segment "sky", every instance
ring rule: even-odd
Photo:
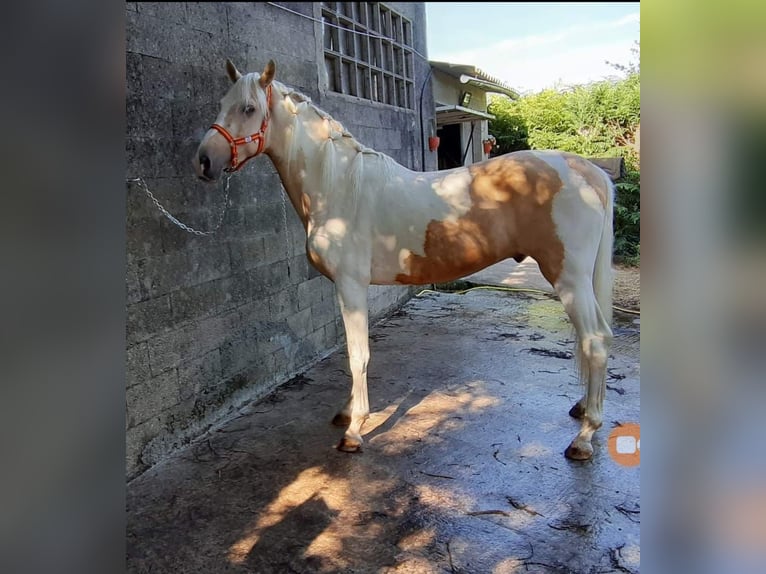
[[[432,60],[473,65],[523,93],[536,92],[548,87],[586,83],[621,74],[605,61],[625,64],[635,60],[630,50],[640,38],[640,4],[636,2],[588,3],[446,3],[426,2],[428,58]]]

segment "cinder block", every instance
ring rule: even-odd
[[[246,338],[225,342],[220,349],[220,358],[222,377],[226,379],[238,373],[261,358],[258,354],[258,348],[257,341],[251,338]]]
[[[203,30],[219,37],[226,37],[227,33],[227,9],[225,4],[214,2],[186,2],[187,14],[187,20],[190,26],[194,29]]]
[[[224,277],[230,274],[228,251],[225,245],[214,244],[205,249],[201,249],[193,251],[174,252],[160,257],[152,257],[144,259],[139,267],[139,278],[142,285],[153,298],[180,288],[199,284]]]
[[[174,323],[171,311],[169,294],[158,298],[145,300],[128,306],[126,323],[127,339],[128,345],[147,340],[159,334],[169,331],[174,327]]]
[[[297,339],[302,339],[314,331],[312,316],[312,309],[308,308],[297,312],[287,317],[286,321],[290,330]]]
[[[142,452],[146,444],[160,433],[162,429],[162,424],[159,417],[155,417],[145,422],[131,427],[126,430],[126,474],[128,479],[132,479],[148,467],[148,464],[142,460]]]
[[[267,250],[262,236],[248,237],[244,236],[243,238],[234,239],[229,241],[228,244],[231,260],[231,267],[233,271],[238,272],[255,268],[265,264],[274,262],[276,258],[266,256]]]
[[[297,286],[298,304],[299,309],[310,307],[319,303],[324,299],[327,292],[324,285],[330,281],[323,276],[319,276],[305,281],[301,283]]]
[[[155,141],[148,139],[130,137],[126,137],[126,176],[130,178],[137,177],[141,177],[147,181],[155,177],[157,173],[156,157],[157,149],[157,145]],[[131,184],[129,187],[131,193],[145,194],[138,186]]]
[[[323,326],[324,333],[325,349],[328,349],[341,344],[342,340],[340,335],[338,332],[335,322],[330,322]]]
[[[200,237],[181,228],[164,216],[159,219],[160,239],[162,247],[162,254],[169,255],[176,253],[194,253],[201,252],[210,247],[214,240],[210,237]],[[165,206],[175,218],[194,229],[201,231],[207,231],[212,229],[217,221],[218,214],[213,210],[206,208],[190,209],[181,207],[177,209]]]
[[[126,269],[126,303],[129,305],[137,303],[144,298],[136,271],[133,269]]]
[[[274,263],[256,268],[250,271],[250,279],[254,295],[259,296],[270,295],[280,291],[289,285],[287,270],[287,266],[285,261],[279,261]]]
[[[183,362],[178,368],[178,375],[181,400],[187,400],[194,397],[204,389],[213,387],[222,381],[222,372],[219,348],[214,350],[202,356],[189,361]]]
[[[262,201],[253,207],[245,207],[245,213],[246,225],[248,230],[254,233],[264,235],[269,235],[275,238],[282,236],[282,241],[284,241],[284,228],[282,209],[281,204],[276,202],[268,202]],[[277,187],[274,191],[274,195],[282,191]]]
[[[276,350],[272,355],[271,369],[276,380],[284,380],[290,371],[290,351],[288,347],[283,347]]]
[[[148,257],[158,257],[163,255],[162,245],[160,233],[161,228],[159,220],[155,217],[147,218],[140,218],[128,219],[126,238],[126,250],[128,258],[133,258],[140,259]]]
[[[224,70],[226,58],[229,57],[226,38],[203,30],[195,29],[188,29],[184,38],[178,38],[186,43],[184,47],[190,57],[186,58],[182,57],[175,61],[184,62],[193,62],[200,67],[213,71],[220,70]]]
[[[296,285],[307,280],[308,278],[308,268],[309,264],[305,255],[298,255],[300,256],[290,258],[288,262],[289,266],[288,271],[288,276],[290,283]]]
[[[226,299],[225,293],[221,288],[224,278],[188,287],[182,288],[171,292],[172,318],[175,324],[194,319],[199,319],[217,312],[225,303]]]
[[[138,5],[138,10],[140,14],[150,16],[166,22],[171,22],[179,24],[187,24],[187,18],[186,3],[178,2],[141,2],[136,4]]]
[[[161,46],[162,38],[153,34],[147,34],[146,27],[146,17],[142,17],[138,12],[127,11],[126,14],[126,51],[130,53],[160,57],[161,53]]]
[[[167,60],[149,56],[141,56],[142,72],[142,95],[146,98],[163,98],[171,100],[183,99],[186,106],[191,107],[193,104],[192,99],[192,68],[190,64],[184,63],[173,63]]]
[[[272,320],[283,320],[292,313],[300,308],[298,290],[299,286],[291,285],[277,292],[268,297],[268,303],[269,315]]]
[[[144,383],[150,379],[151,375],[149,365],[148,347],[146,343],[140,343],[127,348],[126,354],[126,389],[135,385]]]
[[[246,328],[258,322],[273,319],[270,301],[272,297],[259,297],[251,300],[237,308],[242,325]],[[287,290],[272,296],[273,297],[282,296],[286,301],[289,300],[290,292]]]
[[[313,18],[313,3],[303,2],[281,2],[280,5],[294,12],[297,12]],[[296,21],[311,22],[308,20],[300,17],[296,15],[292,15],[288,13],[285,13],[285,18],[291,18],[287,21],[291,27],[294,27]],[[280,9],[274,7],[275,11]]]
[[[297,342],[297,349],[295,355],[295,370],[303,370],[314,362],[321,353],[321,347],[324,337],[323,331],[319,331],[310,333]]]
[[[261,264],[267,264],[282,260],[285,260],[292,256],[292,250],[291,243],[284,233],[284,227],[278,235],[265,235],[263,238],[263,244],[264,250],[262,254]]]
[[[136,53],[126,52],[126,87],[127,95],[142,94],[143,92],[143,77],[142,56]]]
[[[262,3],[226,3],[229,36],[233,38],[255,46],[260,46],[264,45],[260,35],[263,30],[275,27],[274,22],[278,9]]]
[[[323,301],[320,301],[311,306],[313,326],[319,327],[335,321],[336,317],[336,311],[332,300],[327,300]]]
[[[180,400],[180,392],[178,384],[178,378],[176,369],[171,369],[160,374],[142,384],[132,386],[126,390],[128,428],[138,425],[158,415],[163,411],[177,404]]]
[[[217,316],[208,318],[204,320],[187,324],[176,330],[159,336],[152,339],[149,347],[150,366],[153,373],[161,372],[172,367],[178,366],[181,361],[186,361],[202,355],[218,347],[240,327],[240,315],[235,309]]]
[[[253,297],[246,273],[238,273],[225,278],[221,280],[220,287],[224,295],[224,301],[221,311],[227,311],[231,309],[238,308],[253,301]]]

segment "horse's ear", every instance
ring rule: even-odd
[[[274,78],[276,70],[276,66],[274,60],[270,59],[266,65],[263,72],[260,77],[259,82],[261,87],[265,89],[272,81]]]
[[[242,74],[237,70],[235,66],[230,59],[226,59],[226,70],[229,77],[234,84],[238,79],[242,77]]]

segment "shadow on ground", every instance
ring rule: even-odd
[[[579,427],[566,413],[581,393],[571,356],[572,333],[560,303],[544,296],[478,291],[462,295],[441,293],[420,295],[371,331],[370,394],[372,414],[364,429],[366,442],[363,454],[349,455],[333,449],[343,433],[329,424],[350,388],[345,353],[339,351],[266,399],[243,409],[236,418],[128,484],[127,564],[129,572],[386,573],[638,572],[640,551],[639,467],[622,467],[613,462],[605,446],[614,424],[639,421],[639,334],[631,319],[617,320],[617,340],[610,365],[604,427],[595,435],[595,459],[581,464],[564,459],[563,452]]]

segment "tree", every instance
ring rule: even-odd
[[[624,65],[607,62],[625,76],[621,78],[604,80],[585,85],[572,86],[561,89],[549,89],[522,97],[515,101],[502,96],[491,97],[488,111],[496,117],[489,122],[489,131],[497,140],[500,154],[525,149],[553,149],[575,153],[588,157],[624,157],[627,175],[617,183],[617,198],[615,208],[615,254],[630,263],[638,263],[640,254],[640,45],[637,41],[632,51],[635,60]]]

